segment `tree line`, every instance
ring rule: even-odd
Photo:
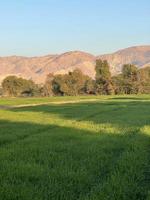
[[[95,79],[90,78],[89,76],[85,75],[78,69],[63,75],[58,75],[48,74],[45,82],[43,85],[39,85],[35,84],[32,80],[28,80],[14,76],[9,76],[4,79],[2,83],[2,87],[0,93],[7,96],[66,96],[89,95],[100,95],[123,94],[150,94],[150,67],[146,67],[139,70],[135,65],[131,64],[127,64],[123,65],[122,69],[122,73],[115,76],[111,76],[110,67],[107,61],[98,59],[96,61],[95,72]]]

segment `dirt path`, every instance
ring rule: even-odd
[[[7,106],[3,105],[5,106],[1,105],[3,106],[0,105],[0,110],[5,110],[19,108],[30,107],[34,106],[47,105],[56,104],[54,105],[69,104],[75,103],[86,102],[92,102],[100,100],[98,99],[84,99],[80,100],[74,100],[66,101],[52,102],[38,103],[32,104],[34,103],[30,104],[24,104],[12,106]]]
[[[0,106],[0,110],[5,110],[11,108],[8,106]]]

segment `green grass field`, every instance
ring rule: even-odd
[[[0,98],[0,200],[150,200],[150,96],[144,95],[138,96],[78,97],[33,98],[28,98],[22,99],[16,98],[12,99]],[[18,108],[14,106],[26,104],[30,106]],[[43,104],[43,105],[32,106],[31,104]]]

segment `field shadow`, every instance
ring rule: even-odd
[[[10,199],[8,194],[11,194],[11,199],[33,199],[63,199],[67,200],[82,199],[96,194],[95,188],[98,188],[98,191],[102,192],[102,197],[115,199],[118,192],[123,193],[117,195],[122,199],[146,199],[148,182],[142,184],[145,180],[145,175],[143,171],[143,166],[149,164],[143,159],[145,151],[145,145],[150,138],[146,135],[138,133],[122,135],[113,134],[109,134],[104,131],[99,134],[95,134],[91,131],[79,130],[74,128],[55,126],[57,125],[42,125],[34,123],[22,122],[13,122],[5,120],[0,120],[0,157],[1,155],[0,164],[1,175],[0,178],[0,193],[1,199]],[[138,180],[133,178],[138,175],[139,176]],[[118,188],[122,181],[126,182],[123,184]],[[116,175],[117,182],[113,182]],[[119,165],[125,161],[124,166]],[[119,178],[116,174],[120,173]],[[108,190],[103,189],[107,186]],[[127,162],[130,157],[130,163]]]
[[[150,124],[150,102],[142,101],[119,102],[117,101],[105,101],[101,102],[84,102],[70,104],[52,105],[42,105],[38,106],[21,108],[11,110],[14,112],[36,112],[48,114],[55,114],[59,116],[60,118],[68,120],[76,120],[77,122],[81,122],[88,121],[97,124],[111,124],[115,126],[133,126],[139,128],[142,126]]]
[[[107,99],[110,100],[134,100],[138,101],[143,100],[148,100],[146,98],[140,97],[136,97],[130,96],[132,97],[128,96],[124,96],[126,97],[114,97]]]

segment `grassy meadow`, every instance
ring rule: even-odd
[[[146,95],[139,95],[137,96],[100,96],[69,97],[35,98],[0,98],[0,200],[150,200],[150,96]]]

